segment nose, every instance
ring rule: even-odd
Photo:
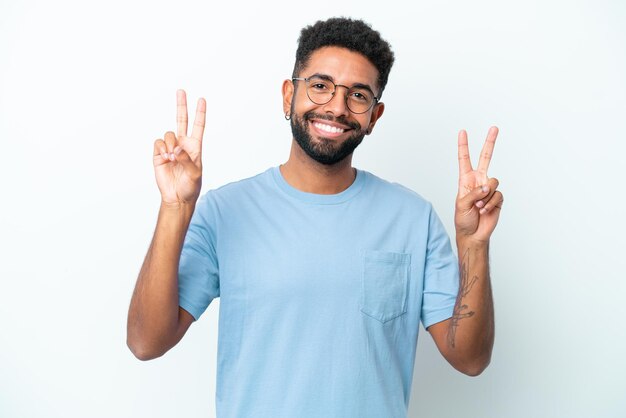
[[[347,95],[349,89],[345,86],[337,85],[330,101],[324,105],[324,110],[327,112],[332,113],[335,117],[340,116],[346,116],[350,113],[347,104]],[[339,87],[345,88],[345,92],[340,91]]]

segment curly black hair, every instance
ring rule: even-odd
[[[308,26],[302,29],[298,42],[298,47],[296,53],[296,59],[292,76],[297,78],[301,70],[305,68],[313,52],[320,48],[327,46],[334,46],[343,47],[363,55],[377,68],[379,74],[378,79],[379,97],[387,84],[389,73],[394,61],[394,54],[391,49],[390,44],[381,37],[379,32],[372,29],[370,25],[360,20],[342,17],[336,17],[323,21],[318,21],[313,25]]]

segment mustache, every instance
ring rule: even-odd
[[[342,124],[348,126],[352,129],[356,130],[360,130],[361,126],[358,122],[354,121],[348,121],[345,117],[341,116],[336,118],[329,115],[320,114],[310,111],[303,114],[303,118],[306,122],[312,119],[317,119],[330,121]]]

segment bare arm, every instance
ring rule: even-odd
[[[460,276],[459,291],[454,309],[452,318],[435,324],[428,328],[439,350],[450,364],[459,371],[471,376],[479,375],[488,365],[490,361],[494,340],[494,312],[488,264],[488,246],[466,244],[459,246],[460,261]]]
[[[163,140],[158,138],[154,145],[154,163],[155,173],[162,200],[154,236],[139,274],[132,297],[128,315],[127,328],[127,344],[135,356],[143,361],[161,356],[180,341],[194,319],[189,313],[179,307],[178,282],[178,267],[184,239],[200,192],[202,167],[201,160],[202,137],[205,121],[206,104],[203,98],[199,100],[192,135],[187,137],[187,106],[185,92],[180,90],[177,94],[177,107],[178,136],[171,132],[166,133]]]
[[[457,235],[456,239],[459,257],[459,290],[452,318],[433,325],[428,328],[440,351],[451,365],[461,372],[473,376],[480,374],[489,364],[493,347],[495,330],[493,302],[489,270],[489,239],[498,221],[503,199],[502,194],[496,190],[499,184],[497,179],[487,177],[487,171],[498,132],[497,128],[491,127],[483,148],[478,168],[473,170],[470,162],[466,131],[461,131],[459,135],[459,191],[456,202],[455,221]]]
[[[139,274],[129,309],[127,328],[127,344],[135,356],[143,361],[159,357],[179,342],[193,321],[193,317],[179,306],[178,293],[178,266],[183,242],[195,205],[170,206],[162,204],[160,210],[155,233]]]

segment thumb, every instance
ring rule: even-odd
[[[479,186],[470,191],[467,195],[461,198],[457,199],[457,209],[463,211],[467,211],[471,210],[474,206],[476,202],[488,196],[490,192],[490,188],[487,184]]]
[[[184,170],[191,178],[195,180],[201,176],[201,168],[196,165],[191,159],[188,153],[180,146],[175,146],[173,155],[176,161],[181,164]]]

